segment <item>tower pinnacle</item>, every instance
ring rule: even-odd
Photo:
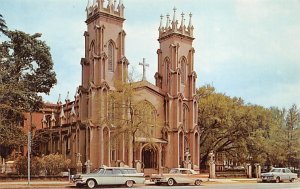
[[[124,8],[123,1],[121,0],[119,0],[119,2],[117,5],[117,0],[87,0],[87,5],[86,10],[87,14],[87,18],[89,18],[98,13],[101,12],[107,13],[111,15],[123,18],[124,16]],[[107,3],[104,7],[104,2],[108,2]]]
[[[175,33],[183,35],[187,37],[192,37],[193,39],[193,27],[191,19],[192,15],[190,12],[189,17],[189,25],[187,26],[186,27],[185,22],[184,13],[181,14],[181,22],[179,28],[178,25],[178,21],[176,18],[176,12],[177,10],[175,6],[173,9],[173,17],[172,21],[169,14],[166,15],[167,19],[166,18],[166,23],[165,27],[162,27],[162,16],[161,19],[159,29],[159,38],[170,35],[170,34]]]
[[[160,18],[160,23],[159,30],[160,32],[163,31],[164,27],[163,29],[163,22],[162,24],[163,16],[163,15],[160,16],[161,20]]]
[[[166,16],[167,18],[167,20],[165,28],[166,29],[170,28],[169,27],[169,16],[171,15],[167,14]]]

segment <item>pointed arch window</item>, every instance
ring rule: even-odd
[[[112,97],[110,100],[109,109],[110,109],[108,113],[109,115],[109,119],[111,122],[112,124],[114,122],[115,118],[115,99]]]
[[[188,108],[186,104],[184,104],[183,107],[183,127],[186,131],[188,128],[187,129],[188,126]]]
[[[184,58],[182,58],[181,63],[181,83],[184,84],[185,83],[186,73],[186,62]]]
[[[165,84],[168,84],[169,82],[168,76],[169,77],[170,63],[168,56],[164,61],[165,70],[164,68],[165,73],[164,74]]]
[[[115,63],[114,58],[114,46],[112,42],[110,41],[108,45],[108,71],[109,71],[113,72],[114,70],[114,61]]]

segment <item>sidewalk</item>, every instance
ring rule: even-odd
[[[67,181],[31,181],[30,184],[30,186],[36,187],[38,186],[49,187],[49,188],[65,186],[70,186],[75,185]],[[1,180],[0,184],[0,188],[16,188],[16,185],[19,188],[27,188],[29,186],[27,181],[6,181],[2,182]]]
[[[252,179],[246,178],[231,178],[227,179],[229,178],[224,179],[220,178],[221,179],[215,178],[217,179],[208,179],[207,182],[215,182],[222,183],[237,182],[256,182],[259,180],[256,178],[250,178]]]
[[[247,179],[249,178],[240,178],[220,179],[216,178],[218,179],[201,178],[201,179],[203,182],[204,183],[231,183],[246,182],[257,182],[257,178]],[[145,185],[150,184],[148,185],[155,184],[154,182],[150,182],[150,180],[146,180],[145,183]]]

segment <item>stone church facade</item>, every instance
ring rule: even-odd
[[[194,68],[193,27],[191,21],[192,14],[189,15],[189,24],[185,26],[183,13],[180,21],[176,20],[176,8],[172,19],[168,14],[165,24],[162,17],[159,29],[159,36],[158,41],[161,47],[157,50],[158,60],[158,69],[155,75],[155,85],[143,80],[135,83],[137,96],[134,100],[138,102],[146,101],[154,108],[153,122],[162,123],[162,125],[151,132],[151,143],[144,137],[135,137],[135,153],[133,158],[132,145],[124,140],[114,145],[111,137],[114,131],[113,126],[105,123],[100,120],[112,114],[111,109],[105,107],[109,106],[105,98],[109,92],[115,90],[116,86],[114,81],[127,82],[128,76],[128,67],[129,63],[125,55],[125,38],[126,34],[123,28],[124,20],[124,6],[121,0],[118,4],[114,1],[96,0],[88,3],[86,10],[87,14],[87,30],[84,34],[85,40],[85,57],[81,59],[82,73],[82,82],[77,91],[74,102],[67,98],[63,104],[60,99],[57,104],[53,105],[46,104],[47,108],[42,119],[42,128],[40,132],[46,137],[48,137],[48,141],[40,144],[39,148],[40,154],[60,153],[71,160],[73,165],[85,165],[86,162],[90,162],[91,168],[96,168],[104,165],[109,166],[141,166],[144,171],[149,170],[161,172],[165,169],[176,167],[191,167],[199,171],[200,134],[197,124],[196,75]]]

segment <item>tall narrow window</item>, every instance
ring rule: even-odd
[[[187,127],[186,123],[187,113],[187,109],[184,105],[183,107],[183,127],[186,131]]]
[[[111,122],[112,124],[114,122],[115,118],[115,102],[114,98],[111,98],[110,101],[110,108],[109,106],[110,109],[108,115],[109,113],[109,119]]]
[[[185,104],[183,104],[183,127],[186,131],[188,129],[189,125],[189,119],[188,121],[189,113],[189,109],[187,105]]]
[[[179,100],[179,110],[178,108],[179,112],[179,122],[183,121],[182,120],[182,102],[183,101]]]
[[[114,47],[112,43],[113,42],[109,42],[108,47],[108,70],[112,72],[114,71]]]
[[[164,61],[164,68],[165,66],[164,70],[165,72],[163,78],[165,81],[166,86],[168,83],[168,76],[169,78],[168,74],[169,76],[170,62],[168,58],[167,57]]]
[[[186,68],[186,64],[185,59],[182,59],[181,62],[181,83],[184,84],[185,82]]]

